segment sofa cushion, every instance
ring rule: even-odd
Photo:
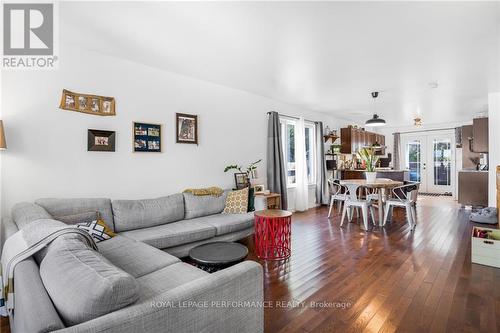
[[[226,199],[228,191],[224,191],[222,195],[218,196],[210,195],[197,196],[190,193],[183,193],[185,206],[185,219],[190,219],[198,217],[211,215],[218,214],[222,212],[225,206]]]
[[[99,253],[91,249],[79,239],[59,237],[50,244],[46,255],[40,265],[40,275],[44,285],[55,307],[66,325],[75,325],[117,310],[126,306],[136,301],[138,297],[138,285],[134,277],[113,265]]]
[[[111,239],[97,244],[101,254],[113,264],[128,273],[137,278],[180,261],[179,259],[156,248],[133,239],[117,235]]]
[[[31,203],[25,202],[15,204],[12,208],[12,212],[11,210],[13,220],[19,229],[23,228],[28,224],[36,220],[41,219],[52,219],[52,216],[44,208],[39,205]]]
[[[111,200],[104,198],[71,198],[67,199],[43,198],[35,201],[35,203],[43,207],[54,217],[58,217],[93,212],[99,212],[100,216],[110,228],[114,230],[113,216],[111,208]]]
[[[67,224],[73,225],[83,223],[87,223],[98,220],[100,217],[98,212],[96,211],[89,211],[91,212],[87,212],[76,214],[60,216],[54,216],[53,218]]]
[[[115,223],[115,230],[119,232],[156,226],[184,219],[184,202],[182,194],[178,193],[173,195],[154,199],[134,200],[113,200],[112,206]]]
[[[209,273],[188,264],[180,262],[166,267],[137,279],[137,281],[140,287],[139,290],[139,302],[149,299],[161,293],[192,281],[209,275]]]
[[[192,220],[193,221],[216,228],[216,236],[227,234],[246,229],[252,227],[254,223],[254,217],[253,213],[248,213],[244,214],[220,214],[202,217],[197,218]]]
[[[216,229],[210,225],[197,222],[193,220],[185,220],[154,227],[123,232],[122,231],[121,235],[145,242],[145,243],[160,249],[163,249],[204,239],[214,237],[216,233]]]

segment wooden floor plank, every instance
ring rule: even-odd
[[[288,263],[264,263],[251,254],[250,258],[263,263],[266,269],[265,298],[272,301],[293,300],[304,302],[302,307],[265,309],[265,332],[463,332],[470,331],[499,332],[500,298],[500,270],[470,263],[470,236],[472,225],[468,220],[468,212],[463,210],[450,199],[419,200],[417,211],[418,226],[414,232],[410,231],[402,211],[396,211],[392,222],[384,228],[377,227],[365,233],[356,222],[340,228],[340,217],[336,210],[332,219],[327,219],[327,209],[323,207],[315,208],[303,213],[294,214],[292,230],[292,255]],[[323,301],[350,303],[345,309],[323,308],[312,308],[309,303]],[[254,241],[250,237],[242,241],[252,250]]]

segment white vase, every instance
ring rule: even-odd
[[[366,171],[365,174],[366,179],[368,183],[372,183],[375,182],[376,178],[377,172],[370,172]]]

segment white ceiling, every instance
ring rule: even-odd
[[[170,71],[263,95],[271,98],[354,121],[364,121],[374,110],[391,125],[409,125],[418,111],[426,124],[472,119],[473,114],[487,110],[487,92],[499,91],[500,31],[500,2],[197,2],[67,2],[60,4],[61,27],[60,31],[62,43],[73,43],[85,48],[116,56]],[[370,91],[382,91],[375,106],[371,100]],[[438,88],[430,89],[429,82],[438,82]]]

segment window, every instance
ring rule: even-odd
[[[311,184],[315,183],[315,129],[314,124],[310,123],[305,123],[305,141],[306,159],[307,169],[308,183]]]
[[[297,124],[297,120],[286,118],[280,119],[283,148],[284,152],[284,158],[286,162],[287,176],[287,183],[290,187],[296,184],[296,160],[295,156],[296,152],[295,137]],[[305,150],[308,180],[309,184],[315,184],[315,127],[313,122],[305,122]]]
[[[281,128],[282,140],[284,152],[284,158],[286,162],[287,176],[287,184],[292,185],[296,183],[295,174],[295,130],[296,122],[286,119],[281,119]]]

